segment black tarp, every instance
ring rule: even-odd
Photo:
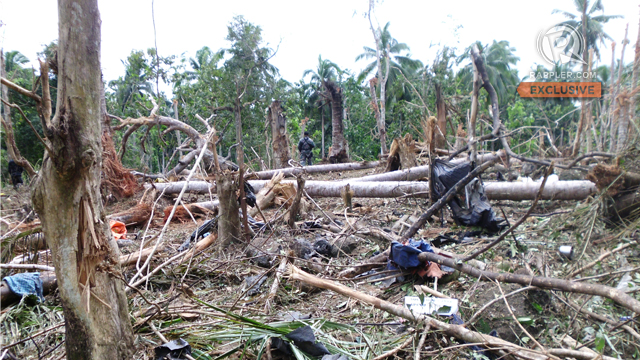
[[[462,201],[459,194],[451,201],[448,204],[453,214],[454,219],[458,224],[470,226],[479,226],[493,233],[500,231],[507,226],[504,219],[497,217],[488,200],[484,192],[484,187],[480,178],[476,178],[465,187]],[[431,170],[431,178],[433,182],[434,200],[440,199],[450,189],[463,178],[472,170],[470,162],[455,164],[450,162],[439,160],[435,160]]]

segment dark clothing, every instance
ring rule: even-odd
[[[315,143],[307,136],[306,136],[299,140],[298,147],[299,152],[300,150],[300,161],[302,165],[305,165],[305,160],[309,166],[312,165],[312,157],[313,159],[312,149],[315,148]]]
[[[23,168],[14,162],[14,160],[10,160],[8,164],[8,170],[11,177],[11,181],[14,188],[18,186],[18,184],[23,184],[22,176]]]

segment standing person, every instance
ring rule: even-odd
[[[10,174],[11,180],[13,187],[17,190],[22,184],[23,186],[23,181],[22,176],[23,168],[12,160],[10,160],[8,164],[8,170]]]
[[[305,163],[305,159],[307,161],[307,165],[312,165],[312,149],[315,148],[315,143],[309,138],[309,134],[306,130],[304,133],[304,137],[299,141],[298,145],[298,149],[300,152],[301,163],[304,167]]]

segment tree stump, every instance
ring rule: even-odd
[[[392,171],[411,168],[417,166],[415,148],[416,146],[411,134],[406,134],[404,138],[395,138],[392,144],[387,161],[386,171]]]
[[[229,171],[222,171],[219,175],[217,182],[217,190],[219,201],[219,216],[218,230],[219,248],[223,249],[227,247],[232,243],[240,240],[241,236],[241,230],[239,212],[239,207],[237,199],[238,183],[235,174]]]

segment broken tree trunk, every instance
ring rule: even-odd
[[[320,172],[324,173],[334,171],[343,171],[369,169],[377,167],[380,163],[379,161],[362,161],[364,162],[352,163],[331,164],[307,166],[303,168],[300,167],[279,169],[262,171],[248,174],[249,177],[256,176],[260,179],[265,180],[271,179],[276,173],[281,172],[285,176],[296,176],[305,173],[316,173]]]
[[[219,212],[218,235],[219,243],[221,250],[227,247],[232,243],[241,240],[241,232],[237,194],[238,186],[235,175],[231,172],[227,171],[223,171],[218,174],[219,178],[217,182],[217,191],[219,199]]]
[[[446,137],[446,104],[445,104],[442,92],[442,88],[440,84],[436,83],[435,85],[436,97],[436,112],[437,122],[435,130],[435,147],[440,148],[447,148]]]
[[[100,194],[101,166],[102,162],[100,97],[102,86],[100,65],[101,23],[97,1],[58,0],[59,31],[57,56],[58,62],[57,106],[55,116],[50,118],[50,103],[43,100],[42,125],[53,152],[45,154],[41,169],[35,181],[32,197],[33,206],[37,212],[55,264],[60,296],[65,318],[65,346],[67,359],[130,359],[134,348],[133,335],[126,296],[121,280],[122,274],[118,263],[119,251],[108,227]],[[43,99],[49,97],[49,89],[43,86]],[[48,73],[44,72],[41,79],[48,79]]]
[[[304,189],[305,183],[305,179],[301,176],[297,178],[296,185],[296,194],[294,199],[289,209],[288,217],[287,221],[289,228],[295,229],[295,221],[299,213],[302,196]]]
[[[269,106],[267,115],[271,125],[272,133],[272,140],[273,152],[275,164],[274,163],[276,169],[289,167],[288,161],[292,158],[289,149],[290,143],[288,135],[286,131],[286,121],[281,104],[279,100],[276,100]]]
[[[417,165],[416,161],[415,142],[410,134],[406,134],[404,138],[396,138],[392,143],[387,160],[387,166],[384,172],[399,170],[400,168],[405,169],[413,168]]]
[[[275,198],[277,194],[275,190],[276,185],[280,183],[284,176],[282,173],[278,173],[261,189],[260,189],[256,195],[256,207],[249,210],[249,215],[255,217],[259,213],[259,209],[265,209],[273,203]]]

